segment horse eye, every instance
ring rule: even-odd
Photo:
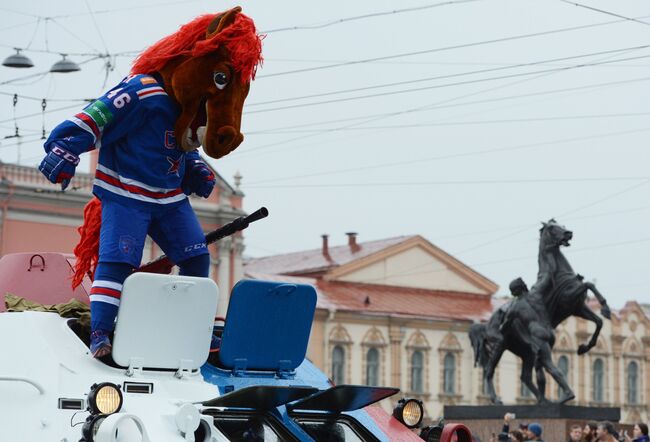
[[[213,76],[214,82],[217,88],[221,90],[222,89],[224,89],[228,82],[228,80],[227,75],[223,72],[214,72]]]

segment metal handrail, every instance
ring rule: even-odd
[[[45,390],[41,384],[31,379],[23,377],[11,376],[0,376],[0,381],[11,381],[24,382],[31,385],[37,389],[41,395],[45,395]]]

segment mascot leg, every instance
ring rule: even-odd
[[[114,328],[119,305],[123,281],[133,272],[133,266],[127,263],[100,262],[97,267],[90,294],[91,324],[91,335],[90,350],[94,357],[101,357],[110,353],[112,348],[109,337]]]
[[[209,273],[210,255],[204,254],[187,259],[183,261],[178,264],[179,268],[179,274],[185,276],[208,277]]]

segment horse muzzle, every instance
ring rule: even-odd
[[[207,155],[213,158],[221,158],[237,148],[242,143],[244,136],[232,126],[223,126],[213,132],[209,130],[204,133],[201,142],[203,148]]]

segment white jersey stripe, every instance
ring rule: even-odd
[[[118,173],[100,164],[98,164],[96,169],[112,177],[118,179],[122,183],[128,185],[136,186],[149,191],[159,193],[167,193],[172,192],[178,190],[176,189],[160,188],[151,186],[136,180],[120,176]]]
[[[162,92],[154,92],[143,96],[139,96],[139,98],[142,100],[151,97],[159,95],[167,95],[166,93],[161,91]]]
[[[140,97],[145,96],[149,94],[157,93],[159,92],[166,95],[166,94],[163,88],[159,86],[154,86],[152,87],[144,88],[137,91],[137,95]]]
[[[159,204],[167,204],[180,201],[188,197],[183,193],[171,197],[161,198],[154,198],[148,197],[144,195],[128,192],[127,190],[114,186],[108,183],[96,178],[94,181],[94,185],[102,188],[118,195],[137,200]]]
[[[111,304],[119,307],[120,303],[120,300],[109,296],[101,295],[96,295],[94,294],[89,296],[90,302],[103,302]]]
[[[121,291],[123,286],[122,284],[110,281],[102,280],[96,280],[92,282],[92,287],[97,287],[108,288],[116,290]]]
[[[72,122],[85,131],[89,132],[92,135],[93,139],[93,144],[97,139],[95,134],[89,126],[84,122],[80,119],[76,117],[72,117],[72,118],[67,119]]]

